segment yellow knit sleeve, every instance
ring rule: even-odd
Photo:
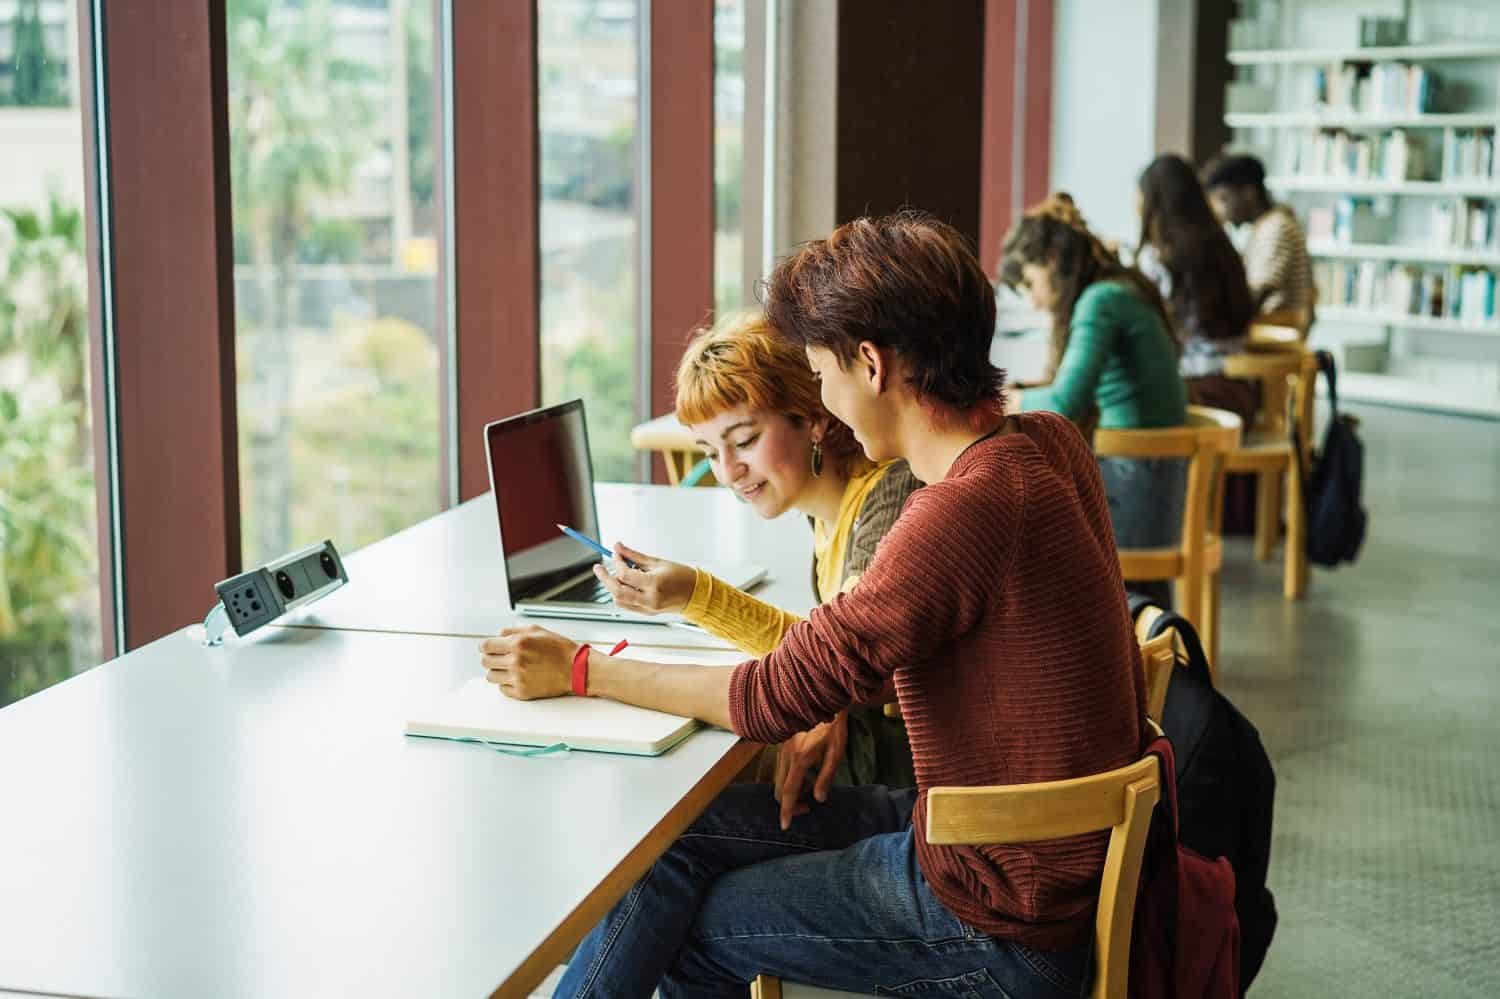
[[[758,599],[699,569],[695,569],[696,577],[692,596],[682,613],[684,618],[732,644],[748,654],[759,657],[767,654],[777,647],[788,630],[802,618]]]

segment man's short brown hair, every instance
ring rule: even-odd
[[[862,340],[895,351],[907,364],[910,382],[921,398],[962,411],[999,403],[1005,374],[988,360],[996,316],[995,294],[967,239],[952,227],[922,212],[906,211],[879,218],[860,218],[838,227],[828,238],[807,243],[779,263],[764,288],[765,305],[772,326],[800,343],[829,349],[845,367],[852,362]]]

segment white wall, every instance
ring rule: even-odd
[[[1138,230],[1135,202],[1136,179],[1155,154],[1158,0],[1056,0],[1054,21],[1051,164],[1051,189],[1070,192],[1094,230],[1133,247]]]

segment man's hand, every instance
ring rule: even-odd
[[[789,829],[793,817],[806,813],[811,807],[801,801],[803,784],[809,770],[815,766],[819,767],[813,787],[813,797],[819,802],[825,801],[832,785],[837,768],[844,756],[847,744],[848,728],[847,711],[839,713],[831,722],[821,724],[808,731],[796,735],[782,744],[777,755],[777,772],[774,784],[774,794],[780,805],[780,825],[783,831]]]
[[[481,644],[482,661],[488,682],[497,684],[506,695],[516,699],[527,700],[560,696],[570,693],[572,660],[579,647],[578,643],[536,626],[528,625],[502,630],[498,635],[485,639]]]

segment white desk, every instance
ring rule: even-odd
[[[582,753],[520,760],[478,747],[402,736],[408,708],[474,674],[478,652],[472,639],[307,629],[265,629],[261,634],[206,650],[180,632],[0,711],[0,989],[86,996],[441,996],[526,995],[750,757],[757,748],[721,731],[700,732],[660,759]]]
[[[330,628],[471,636],[487,636],[520,619],[510,611],[492,496],[486,494],[349,555],[345,560],[351,582],[284,623]],[[728,490],[601,484],[596,489],[604,544],[621,541],[647,553],[687,563],[754,563],[769,569],[769,581],[755,590],[756,595],[791,612],[806,613],[815,603],[811,585],[812,533],[804,518],[792,512],[771,522],[762,519]],[[628,625],[528,619],[581,640],[600,642],[626,637],[640,645],[728,648],[713,636],[657,625]]]

